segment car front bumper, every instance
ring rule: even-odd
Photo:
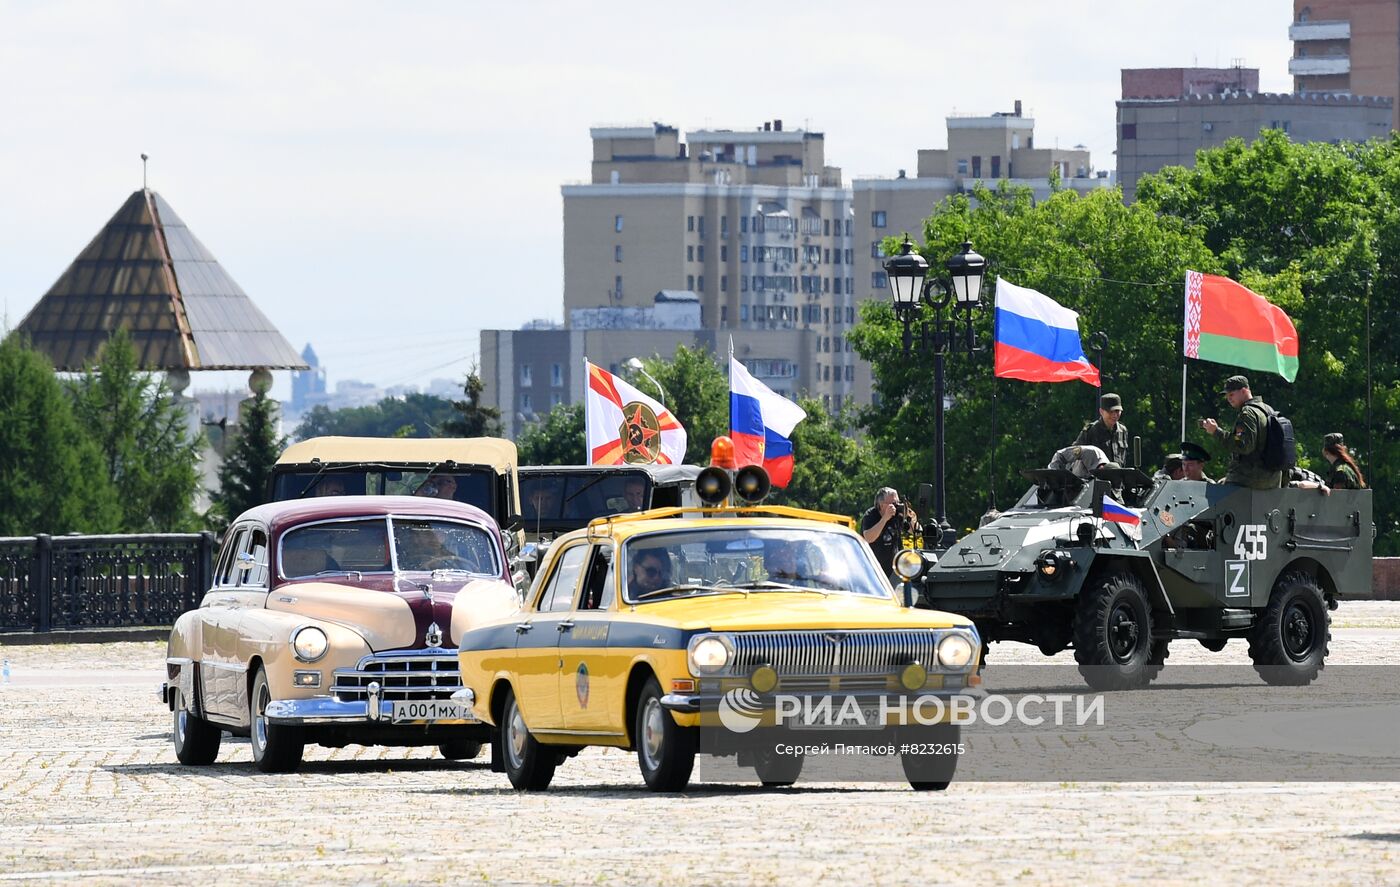
[[[360,723],[407,727],[420,726],[425,722],[412,721],[393,724],[393,703],[389,700],[365,701],[340,701],[330,696],[316,696],[302,699],[276,700],[269,702],[265,711],[268,721],[273,724],[297,726],[327,724],[349,724]],[[467,718],[432,721],[435,725],[477,725],[481,723],[467,710]]]
[[[940,699],[946,701],[956,698],[982,699],[987,693],[977,686],[940,689],[929,689],[912,692],[897,692],[889,690],[834,690],[830,691],[798,690],[780,694],[760,694],[756,703],[758,710],[770,712],[776,708],[776,695],[799,697],[830,696],[844,701],[848,697],[854,698],[856,705],[877,705],[884,701],[903,701],[905,705],[913,707],[922,700]],[[679,714],[713,713],[719,711],[720,705],[726,694],[721,693],[701,692],[697,693],[673,693],[662,696],[660,702],[663,707]]]

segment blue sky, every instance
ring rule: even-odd
[[[0,297],[13,327],[140,181],[140,152],[151,154],[150,180],[298,350],[311,340],[335,380],[356,377],[388,385],[462,373],[476,356],[479,331],[562,314],[561,184],[588,178],[590,125],[661,121],[683,128],[756,126],[772,118],[827,133],[827,159],[850,178],[913,169],[918,148],[943,146],[946,114],[1008,110],[1018,97],[1035,120],[1040,145],[1086,143],[1098,168],[1113,168],[1114,112],[1121,67],[1246,65],[1260,68],[1263,90],[1288,91],[1288,1],[1063,3],[901,4],[899,17],[875,18],[870,4],[447,3],[289,2],[2,2],[0,11]]]

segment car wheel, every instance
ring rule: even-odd
[[[1151,682],[1159,676],[1170,653],[1168,639],[1159,639],[1152,642],[1145,674],[1145,682]]]
[[[443,757],[448,760],[468,760],[476,758],[480,753],[483,744],[477,740],[455,739],[439,743],[438,748]]]
[[[907,780],[914,791],[943,791],[949,787],[955,774],[958,761],[958,749],[961,739],[961,727],[956,724],[942,724],[912,732],[901,732],[900,741],[911,749],[901,753],[901,764]]]
[[[212,764],[216,759],[221,743],[222,732],[220,728],[188,711],[183,694],[179,689],[175,687],[172,734],[174,748],[178,761],[184,765],[201,766]]]
[[[304,734],[300,727],[270,723],[265,715],[266,707],[272,700],[265,668],[258,666],[250,696],[250,744],[252,748],[253,761],[258,770],[267,773],[282,773],[295,771],[301,763],[305,745]]]
[[[524,721],[513,690],[507,690],[502,709],[502,716],[499,726],[499,738],[505,770],[513,786],[520,790],[534,791],[546,789],[552,780],[557,764],[557,755],[554,750],[538,742],[530,732]]]
[[[1099,690],[1122,690],[1142,687],[1154,676],[1149,665],[1153,652],[1151,613],[1141,583],[1130,573],[1114,572],[1100,578],[1081,592],[1076,609],[1074,624],[1075,657],[1082,675],[1090,687]]]
[[[698,728],[680,726],[661,704],[661,689],[656,679],[652,677],[646,681],[638,700],[633,736],[642,775],[649,789],[660,792],[681,791],[688,783],[693,769],[698,743]]]
[[[773,749],[766,747],[756,753],[754,768],[759,779],[765,787],[789,787],[797,781],[802,771],[806,756],[800,752],[788,755],[780,755]]]
[[[1303,686],[1312,682],[1324,667],[1330,640],[1330,615],[1323,593],[1315,580],[1306,573],[1291,571],[1280,576],[1274,586],[1269,602],[1249,634],[1249,655],[1256,671],[1268,684],[1284,686]]]

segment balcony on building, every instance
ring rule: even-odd
[[[1289,39],[1295,42],[1328,40],[1348,40],[1351,36],[1351,26],[1349,21],[1341,20],[1339,21],[1301,21],[1291,24],[1289,30]]]
[[[1350,57],[1345,55],[1317,57],[1313,56],[1303,57],[1297,57],[1290,59],[1288,68],[1290,75],[1299,76],[1314,76],[1350,74]]]

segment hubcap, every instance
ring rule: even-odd
[[[177,705],[175,721],[176,744],[183,746],[185,742],[187,713],[184,709],[182,700],[177,698]]]
[[[1117,604],[1108,618],[1108,638],[1110,650],[1116,661],[1122,663],[1131,659],[1138,647],[1140,632],[1135,612],[1131,605],[1125,602]]]
[[[660,755],[664,739],[664,711],[661,706],[659,700],[653,697],[648,700],[643,713],[643,723],[641,748],[649,769],[656,769],[659,764]]]
[[[519,709],[512,699],[508,720],[506,748],[513,769],[520,769],[523,763],[527,732]]]
[[[1313,621],[1307,606],[1301,602],[1294,602],[1285,611],[1282,627],[1282,638],[1286,652],[1293,661],[1301,661],[1307,658],[1313,646]]]
[[[259,688],[255,710],[253,734],[253,741],[259,754],[265,750],[267,743],[267,724],[265,716],[265,709],[270,699],[270,694],[265,684]]]

